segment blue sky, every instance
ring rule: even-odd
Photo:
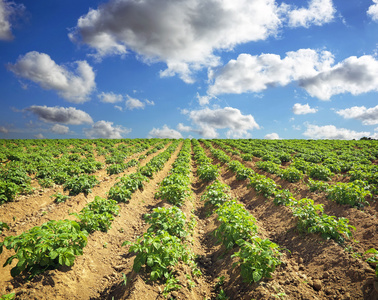
[[[187,138],[356,139],[366,136],[378,138],[378,0],[312,0],[308,1],[240,0],[163,0],[53,1],[49,0],[31,1],[0,0],[0,138]]]

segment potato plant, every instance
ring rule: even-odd
[[[33,276],[42,272],[47,269],[56,268],[61,265],[64,266],[72,266],[77,255],[82,255],[85,246],[87,242],[87,232],[81,230],[80,226],[77,222],[69,220],[60,220],[58,221],[52,220],[40,226],[37,226],[25,232],[18,236],[8,236],[0,244],[0,255],[4,247],[8,249],[13,249],[16,253],[8,258],[3,266],[11,265],[14,259],[18,260],[17,265],[11,269],[11,275],[14,277],[22,273],[28,276]]]

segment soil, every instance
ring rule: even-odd
[[[288,188],[298,197],[308,197],[323,205],[327,214],[339,217],[347,217],[355,228],[354,237],[358,242],[351,242],[341,245],[313,234],[305,235],[298,232],[295,219],[288,208],[274,205],[272,200],[263,197],[247,187],[247,181],[238,181],[225,165],[221,166],[220,180],[231,187],[231,194],[256,218],[260,236],[271,240],[281,247],[282,263],[269,279],[264,279],[258,283],[248,284],[242,281],[239,267],[232,267],[237,260],[231,256],[238,248],[227,250],[215,240],[213,232],[219,225],[211,207],[205,207],[201,197],[208,184],[200,181],[196,175],[196,165],[193,158],[191,180],[192,195],[181,208],[189,219],[192,214],[196,220],[197,224],[187,244],[197,257],[196,261],[202,273],[200,277],[193,277],[193,282],[188,281],[187,275],[191,273],[190,267],[181,264],[176,267],[175,272],[180,281],[181,289],[171,292],[167,298],[180,299],[221,299],[222,290],[229,299],[357,299],[378,300],[378,286],[372,266],[368,265],[358,254],[372,248],[378,249],[378,221],[377,207],[375,203],[361,210],[331,202],[321,193],[310,193],[305,183],[290,184],[273,175],[257,170],[254,162],[242,162],[247,166],[273,179],[284,188]],[[155,174],[142,191],[135,192],[128,203],[119,203],[120,211],[108,232],[95,232],[89,235],[83,255],[77,257],[73,266],[47,271],[29,281],[10,277],[10,266],[0,268],[0,295],[14,292],[17,299],[168,299],[163,296],[164,282],[150,282],[145,272],[135,273],[133,269],[134,254],[128,252],[129,246],[121,246],[125,240],[133,242],[147,230],[148,226],[143,219],[143,214],[152,212],[153,208],[169,205],[163,201],[154,197],[160,183],[167,175],[180,150],[180,145],[162,170]],[[17,198],[15,202],[0,205],[0,219],[11,227],[0,235],[0,242],[8,235],[16,235],[50,220],[75,219],[70,213],[79,211],[96,196],[104,197],[119,176],[135,172],[135,166],[118,175],[107,175],[105,168],[95,173],[100,182],[87,196],[80,194],[70,198],[67,202],[58,204],[53,201],[52,194],[59,192],[66,194],[60,186],[43,189],[38,188],[34,194]],[[0,258],[2,266],[12,252],[5,249]],[[145,164],[153,157],[163,150],[147,157],[141,164]],[[104,163],[105,157],[95,157]],[[127,159],[137,158],[140,153]],[[241,159],[232,155],[232,159]],[[34,186],[39,187],[34,179]],[[213,158],[214,163],[220,162]]]

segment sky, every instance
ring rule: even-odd
[[[359,139],[363,137],[378,138],[378,0],[288,0],[284,1],[264,0],[112,0],[19,1],[0,0],[0,139],[133,138],[222,138],[291,139]]]

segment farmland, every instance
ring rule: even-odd
[[[100,140],[1,140],[0,204],[0,295],[8,299],[175,299],[378,299],[378,241],[378,142],[373,140],[348,141],[320,140],[244,140],[220,139],[206,140],[136,139]]]

